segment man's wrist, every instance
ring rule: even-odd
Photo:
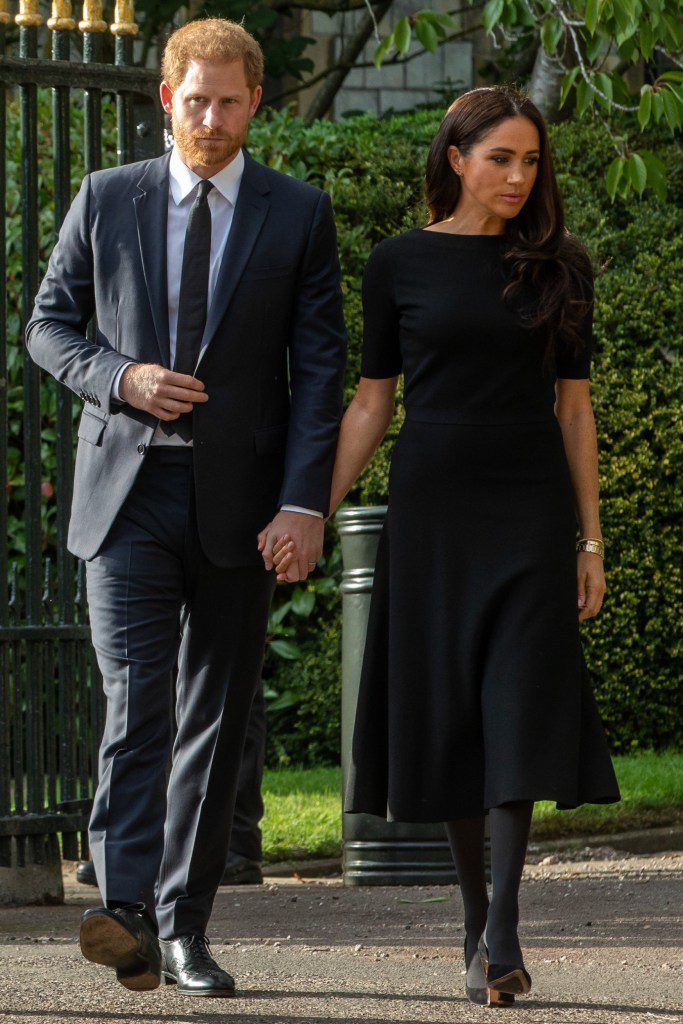
[[[111,396],[113,401],[123,404],[125,400],[121,397],[120,390],[120,386],[123,375],[129,366],[134,365],[134,361],[129,361],[118,370],[113,382]]]
[[[296,505],[284,504],[280,507],[280,511],[295,512],[310,515],[323,520],[325,516],[321,512]]]

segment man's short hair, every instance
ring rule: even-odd
[[[260,45],[252,35],[236,22],[218,17],[192,20],[172,33],[166,45],[161,64],[162,77],[173,91],[183,83],[191,60],[229,63],[242,59],[244,64],[245,76],[249,89],[253,91],[262,82],[264,70],[264,59]]]

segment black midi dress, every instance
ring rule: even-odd
[[[551,371],[544,362],[545,336],[524,326],[521,316],[501,300],[508,270],[504,258],[506,236],[451,234],[415,229],[381,243],[370,257],[363,280],[364,336],[361,376],[382,379],[404,373],[405,419],[392,452],[387,515],[379,544],[344,809],[409,822],[434,822],[481,815],[490,808],[512,800],[553,800],[559,808],[618,801],[620,795],[580,644],[577,601],[574,495],[560,427],[553,411],[555,377],[580,379],[589,377],[593,312],[584,319],[582,353],[560,357]]]

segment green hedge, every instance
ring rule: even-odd
[[[683,616],[679,539],[675,524],[681,520],[681,433],[680,323],[683,319],[683,181],[681,148],[654,133],[637,142],[654,150],[666,162],[671,191],[665,204],[653,198],[608,201],[600,171],[612,143],[600,124],[567,121],[550,130],[570,227],[587,243],[598,262],[611,261],[597,283],[596,342],[593,388],[601,457],[602,516],[607,546],[608,594],[602,615],[582,627],[587,657],[613,751],[681,744],[680,688],[681,643],[675,631]],[[424,110],[379,121],[367,115],[307,126],[285,113],[253,122],[250,138],[251,152],[271,165],[327,188],[334,199],[338,227],[350,344],[346,399],[352,396],[359,367],[361,331],[360,279],[367,256],[379,239],[423,222],[422,178],[427,146],[436,129],[440,111]],[[338,542],[333,528],[328,531],[323,575],[303,587],[278,589],[266,667],[270,707],[269,764],[334,763],[339,757],[340,603],[335,587],[340,575]],[[21,327],[16,309],[20,285],[18,162],[18,119],[11,109],[8,121],[9,382],[10,410],[10,542],[14,556],[21,557],[23,542],[21,442]],[[401,404],[387,438],[350,498],[353,503],[381,503],[385,501],[391,445],[401,423]],[[40,144],[46,158],[41,183],[41,241],[44,258],[51,244],[52,228],[48,94],[41,91]],[[54,387],[43,388],[43,464],[46,481],[54,480]],[[44,534],[47,553],[54,545],[54,498],[47,487],[44,499]],[[82,113],[73,110],[72,152],[82,152]],[[105,163],[115,162],[113,118],[107,117]],[[83,169],[73,163],[74,192]]]
[[[608,595],[600,617],[582,626],[582,635],[599,705],[614,752],[681,744],[680,684],[682,647],[674,629],[683,617],[679,537],[675,525],[681,521],[681,432],[680,325],[683,321],[682,162],[680,149],[663,136],[650,135],[646,143],[666,162],[671,189],[664,205],[651,196],[609,203],[600,169],[611,142],[601,125],[572,121],[551,128],[552,142],[570,228],[587,243],[598,264],[609,263],[597,282],[596,349],[592,386],[599,435],[602,518],[607,547]],[[351,398],[357,378],[361,343],[360,276],[370,250],[382,238],[426,221],[422,198],[422,177],[427,146],[438,124],[439,111],[424,110],[379,121],[366,115],[307,128],[285,114],[255,125],[251,137],[252,152],[272,165],[329,188],[334,200],[343,265],[347,323],[351,344],[346,397]],[[300,661],[271,664],[273,688],[290,693],[290,707],[271,715],[269,762],[311,764],[338,759],[339,639],[340,607],[319,603],[302,637]],[[350,499],[357,504],[385,502],[391,445],[403,418],[400,404],[390,433]],[[327,548],[337,543],[331,530]]]

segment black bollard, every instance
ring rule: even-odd
[[[345,885],[443,885],[456,883],[457,879],[443,823],[417,824],[390,822],[370,814],[343,814],[343,879]],[[345,790],[351,758],[352,739],[377,547],[386,511],[386,506],[345,508],[335,516],[340,534],[344,568],[341,586],[343,601],[342,657],[342,776]]]

